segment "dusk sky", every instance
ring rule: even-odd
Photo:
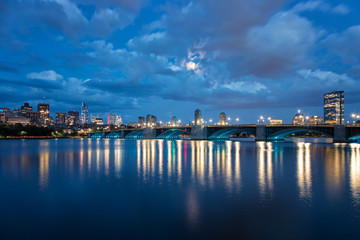
[[[89,105],[89,114],[104,116],[111,112],[122,115],[125,123],[135,121],[139,115],[144,116],[149,113],[158,116],[158,120],[167,121],[174,115],[184,122],[192,121],[195,109],[200,108],[205,119],[217,119],[221,111],[234,118],[239,117],[241,123],[255,123],[261,114],[289,122],[299,108],[306,114],[323,116],[323,94],[335,90],[345,90],[345,120],[350,120],[351,113],[360,111],[360,0],[306,1],[264,0],[204,0],[192,1],[100,0],[0,0],[0,7],[0,107],[20,108],[23,103],[28,102],[35,108],[45,98],[50,105],[51,117],[57,112],[80,111],[82,101]]]

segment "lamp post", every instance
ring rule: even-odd
[[[355,115],[354,112],[351,116],[353,120],[353,124],[355,124],[356,113]]]

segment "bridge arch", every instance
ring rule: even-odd
[[[231,137],[230,136],[236,133],[242,133],[244,132],[248,134],[249,135],[253,135],[255,134],[251,131],[247,129],[239,128],[240,129],[231,128],[229,129],[222,129],[217,131],[208,137],[209,140],[227,140]]]
[[[132,131],[125,136],[125,139],[143,139],[143,131],[141,130],[135,130],[133,131]]]
[[[102,133],[95,133],[91,135],[91,138],[94,139],[101,139],[103,137]]]
[[[108,134],[108,136],[107,134],[105,138],[112,139],[118,139],[122,137],[120,132],[112,132]]]
[[[360,139],[360,135],[356,135],[351,137],[348,139],[354,141],[359,141]]]
[[[333,138],[329,134],[318,130],[313,129],[299,128],[294,129],[294,128],[292,129],[288,129],[281,131],[275,133],[267,137],[267,140],[272,141],[281,141],[285,139],[285,137],[286,137],[294,133],[309,132],[317,133],[321,134],[330,138]]]
[[[169,130],[168,130],[164,132],[162,132],[158,137],[157,135],[157,139],[179,139],[179,136],[185,133],[187,133],[186,131],[178,129],[171,129]]]

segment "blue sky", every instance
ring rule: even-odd
[[[57,111],[80,110],[82,100],[88,104],[90,113],[104,117],[111,112],[122,115],[125,122],[137,121],[137,116],[150,113],[157,116],[159,120],[169,121],[173,114],[184,122],[192,121],[195,108],[200,108],[205,119],[217,119],[220,112],[224,111],[233,118],[238,117],[242,123],[256,122],[260,115],[269,116],[289,122],[298,109],[309,115],[323,115],[323,94],[335,90],[344,90],[346,120],[350,120],[351,113],[360,111],[360,1],[351,0],[288,1],[284,0],[200,0],[196,1],[96,0],[1,0],[0,5],[0,107],[19,108],[25,101],[36,107],[45,95],[53,116]]]

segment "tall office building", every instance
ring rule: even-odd
[[[26,118],[29,118],[33,124],[34,123],[37,122],[39,118],[39,113],[34,111],[33,112],[33,107],[28,104],[30,103],[24,103],[23,107],[22,105],[21,108],[21,115]]]
[[[146,124],[148,127],[153,126],[155,126],[157,122],[157,117],[153,115],[149,114],[147,114],[146,119]]]
[[[46,125],[50,124],[49,108],[49,104],[48,104],[42,103],[44,104],[38,104],[37,110],[40,123],[44,125]]]
[[[219,118],[219,125],[226,125],[226,114],[223,112],[221,112]]]
[[[141,127],[145,126],[146,122],[145,117],[139,116],[138,117],[138,123],[140,126]]]
[[[197,125],[202,125],[202,114],[200,109],[196,109],[195,111],[195,115],[194,124]]]
[[[56,115],[56,125],[67,125],[67,114],[65,113],[57,112]]]
[[[123,124],[123,120],[121,115],[117,115],[115,121],[115,125],[119,126]]]
[[[32,106],[29,105],[29,103],[24,103],[23,107],[22,105],[21,107],[21,111],[32,111],[33,110]]]
[[[108,125],[115,125],[115,114],[111,113],[109,114],[108,115]]]
[[[71,126],[78,125],[79,123],[79,112],[77,111],[68,111],[68,124]]]
[[[177,124],[177,120],[175,116],[172,116],[171,121],[171,126],[176,126]]]
[[[336,91],[324,94],[324,120],[325,124],[344,124],[344,91]]]
[[[81,113],[81,122],[82,124],[86,124],[89,123],[88,114],[88,105],[86,103],[82,102]]]

